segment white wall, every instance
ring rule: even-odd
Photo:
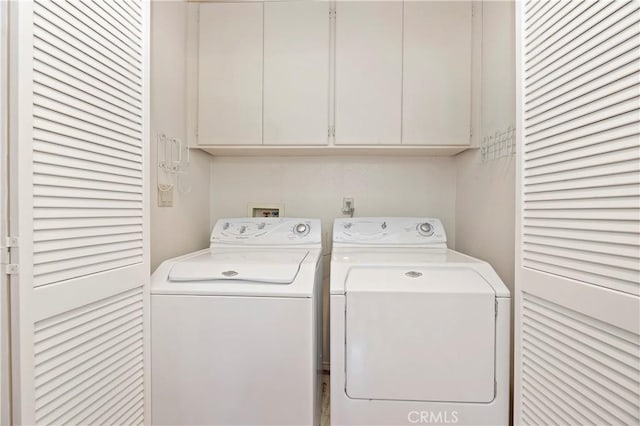
[[[456,156],[457,175],[456,231],[456,249],[491,263],[508,287],[513,290],[514,277],[515,177],[515,156],[482,162],[480,150],[469,150]],[[484,1],[483,8],[481,102],[481,128],[474,130],[480,132],[481,138],[515,125],[515,55],[514,2]]]
[[[286,216],[313,217],[322,219],[324,231],[330,233],[333,220],[337,217],[343,217],[341,210],[343,197],[354,197],[355,216],[429,216],[441,218],[447,231],[451,247],[455,241],[455,159],[446,157],[437,158],[384,157],[214,157],[211,161],[211,214],[212,224],[221,217],[247,216],[247,202],[267,202],[284,203]]]
[[[151,5],[151,180],[152,195],[151,200],[151,267],[152,271],[165,259],[206,247],[208,243],[209,223],[209,156],[199,151],[192,151],[190,170],[184,181],[185,186],[192,184],[191,193],[180,193],[174,190],[174,207],[158,207],[157,200],[158,196],[157,191],[156,136],[159,132],[186,142],[186,106],[185,102],[186,80],[186,2],[178,1],[153,1]]]
[[[515,156],[501,158],[497,160],[483,162],[479,150],[465,151],[456,157],[457,175],[456,232],[456,249],[487,261],[491,264],[513,294],[514,285],[515,237]],[[514,3],[510,1],[484,1],[482,9],[483,18],[482,35],[481,95],[480,128],[480,140],[484,137],[494,135],[496,131],[504,131],[510,126],[515,126],[515,48]],[[511,393],[513,389],[513,348],[512,344],[510,369],[511,377]],[[511,316],[513,325],[513,300]],[[513,326],[510,336],[513,342]]]

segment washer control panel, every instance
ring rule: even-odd
[[[335,220],[333,230],[333,239],[334,243],[346,245],[413,246],[422,246],[426,245],[440,246],[446,248],[446,233],[440,220],[435,218],[425,218],[372,217],[368,218],[348,218]]]
[[[265,245],[288,245],[311,244],[321,244],[321,227],[319,219],[293,218],[231,218],[218,220],[213,229],[210,241],[212,245],[219,244]]]

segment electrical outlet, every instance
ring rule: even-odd
[[[354,198],[350,197],[344,197],[343,200],[342,210],[342,214],[347,215],[353,216],[354,210],[355,210],[354,205]]]
[[[173,185],[159,184],[158,187],[158,207],[173,207],[173,195],[174,189]]]

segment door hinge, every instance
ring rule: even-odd
[[[5,240],[5,245],[0,248],[0,264],[5,265],[5,273],[11,275],[18,274],[18,264],[10,263],[11,259],[11,249],[19,247],[19,239],[16,237],[7,237]]]
[[[495,318],[497,318],[498,314],[498,302],[496,298],[494,307],[495,311]]]
[[[10,253],[8,248],[3,246],[0,246],[0,264],[5,265],[9,263],[10,261]]]

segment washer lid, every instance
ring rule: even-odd
[[[176,282],[233,280],[273,284],[290,284],[295,280],[302,262],[309,252],[305,250],[279,250],[275,251],[249,250],[227,250],[223,252],[207,252],[174,264],[169,273],[169,281]]]

